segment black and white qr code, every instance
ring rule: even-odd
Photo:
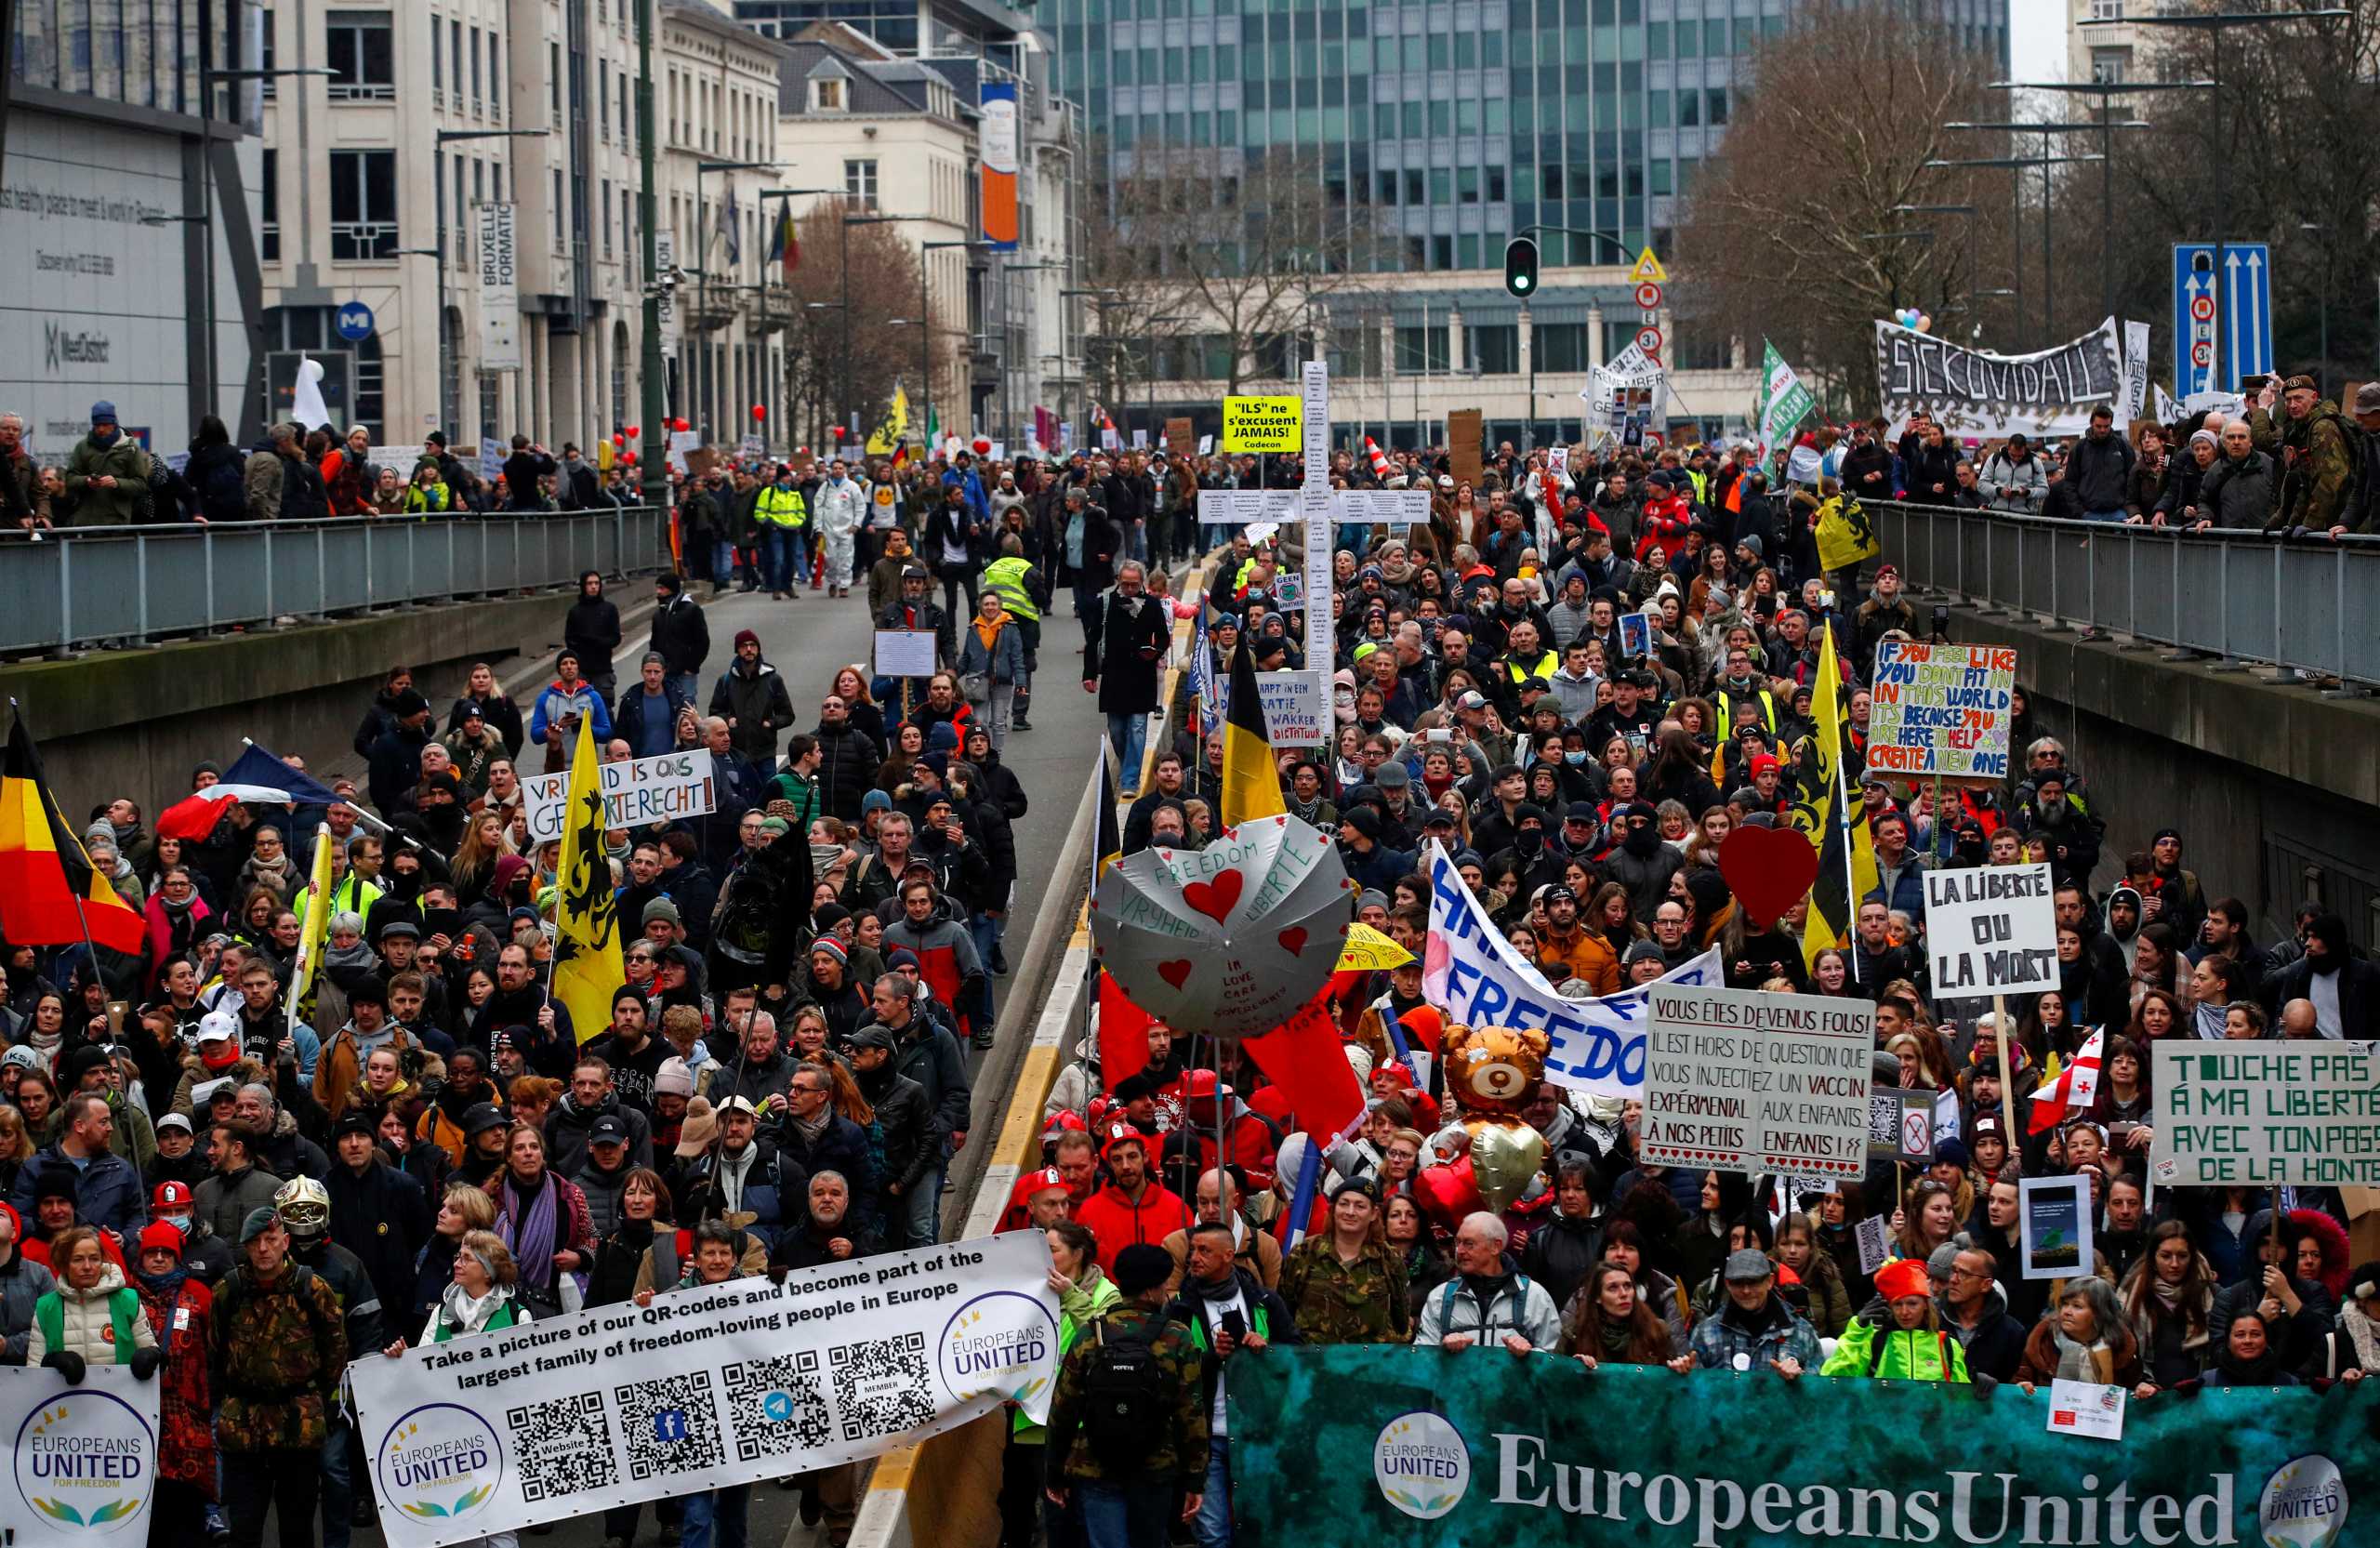
[[[707,1371],[697,1371],[615,1387],[614,1394],[633,1482],[662,1475],[688,1473],[719,1465],[724,1459],[722,1436]]]
[[[533,1503],[617,1484],[617,1466],[601,1392],[587,1392],[554,1400],[508,1409],[505,1419],[524,1499]]]
[[[824,1446],[833,1436],[816,1350],[805,1350],[789,1356],[765,1357],[720,1368],[738,1462],[781,1457]]]
[[[848,1441],[894,1434],[932,1420],[935,1410],[925,1356],[923,1332],[915,1331],[888,1339],[863,1341],[830,1348],[829,1355],[837,1405],[840,1411],[842,1438]]]

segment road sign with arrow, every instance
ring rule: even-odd
[[[2214,243],[2179,244],[2174,247],[2174,298],[2175,375],[2181,396],[2209,390],[2237,391],[2242,376],[2269,374],[2273,367],[2270,253],[2268,244],[2224,244],[2219,261]],[[2217,360],[2218,351],[2228,345],[2228,358]]]

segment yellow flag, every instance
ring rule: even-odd
[[[1832,573],[1880,554],[1882,546],[1865,511],[1855,497],[1841,494],[1827,500],[1818,510],[1816,538],[1821,568]]]
[[[567,1007],[577,1040],[583,1043],[607,1031],[611,1019],[611,998],[626,980],[617,927],[616,897],[605,848],[606,805],[602,793],[600,759],[589,717],[582,717],[569,776],[559,861],[556,914],[557,933],[550,995]]]
[[[896,384],[889,411],[869,437],[865,446],[869,456],[889,456],[897,450],[907,427],[908,406],[905,390]]]
[[[309,877],[307,905],[300,913],[303,920],[288,1004],[305,1013],[311,1014],[312,976],[320,961],[333,909],[327,905],[332,884],[333,838],[327,825],[317,828],[315,847]]]
[[[1820,853],[1818,875],[1811,889],[1802,941],[1806,963],[1822,950],[1847,943],[1861,900],[1880,884],[1871,833],[1862,808],[1851,799],[1841,769],[1850,738],[1847,701],[1843,694],[1831,628],[1822,628],[1813,708],[1815,728],[1801,747],[1789,817],[1792,827],[1808,836]]]

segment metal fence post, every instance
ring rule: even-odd
[[[75,639],[72,563],[73,544],[52,537],[58,551],[59,591],[60,599],[61,634],[55,655],[62,658],[72,655],[71,647]]]

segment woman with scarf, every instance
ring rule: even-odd
[[[208,1284],[185,1264],[183,1230],[168,1221],[150,1224],[139,1235],[135,1282],[143,1313],[163,1356],[158,1462],[152,1535],[157,1541],[196,1542],[205,1529],[205,1509],[216,1497],[217,1459],[212,1424],[214,1404],[209,1342],[212,1293]]]
[[[2155,1387],[2175,1386],[2193,1378],[2202,1370],[2211,1343],[2210,1325],[2216,1283],[2212,1268],[2193,1244],[2187,1225],[2171,1220],[2151,1231],[2149,1250],[2135,1266],[2122,1288],[2123,1311],[2140,1344],[2147,1383]]]
[[[2327,1381],[2357,1382],[2380,1372],[2380,1262],[2367,1262],[2356,1266],[2348,1276],[2335,1326],[2317,1345],[2304,1370],[2317,1383]]]
[[[1833,1256],[1819,1249],[1816,1225],[1805,1213],[1789,1212],[1778,1222],[1772,1258],[1799,1279],[1806,1297],[1806,1316],[1820,1338],[1838,1338],[1849,1323],[1854,1312]]]
[[[496,1233],[520,1264],[518,1295],[530,1308],[549,1316],[577,1308],[596,1243],[586,1197],[575,1183],[548,1171],[545,1142],[539,1130],[521,1122],[512,1128],[507,1138],[506,1164],[485,1185],[496,1207]]]
[[[2144,1398],[2154,1394],[2141,1361],[2138,1340],[2123,1316],[2114,1289],[2096,1276],[2069,1280],[2053,1312],[2032,1329],[2015,1376],[2027,1394],[2056,1379],[2130,1388]]]
[[[2229,1387],[2294,1387],[2301,1383],[2283,1363],[2276,1330],[2260,1309],[2244,1309],[2236,1316],[2226,1331],[2218,1352],[2203,1371],[2204,1382]]]
[[[1088,1227],[1064,1220],[1045,1232],[1052,1262],[1046,1282],[1060,1300],[1058,1358],[1062,1362],[1081,1333],[1121,1300],[1120,1292],[1097,1264],[1097,1239]],[[1048,1541],[1054,1545],[1070,1541],[1064,1525],[1067,1514],[1059,1507],[1041,1510],[1047,1427],[1033,1423],[1022,1411],[1012,1408],[1010,1438],[1005,1455],[1000,1494],[1003,1544],[1023,1548],[1033,1542],[1036,1517],[1047,1517]]]
[[[152,996],[158,992],[158,980],[165,961],[176,955],[194,953],[194,947],[210,932],[203,928],[214,914],[198,893],[194,870],[176,863],[160,872],[158,893],[150,899],[143,911],[147,921],[147,983]]]
[[[1608,1260],[1597,1263],[1565,1304],[1562,1317],[1563,1338],[1560,1351],[1575,1357],[1590,1371],[1603,1363],[1629,1365],[1663,1365],[1671,1361],[1673,1349],[1672,1330],[1641,1298],[1630,1269]]]
[[[431,1234],[416,1256],[415,1288],[405,1309],[405,1320],[427,1315],[437,1303],[453,1279],[453,1263],[467,1234],[492,1230],[496,1219],[494,1202],[483,1189],[459,1181],[446,1189],[436,1215]]]
[[[1677,1282],[1646,1262],[1643,1234],[1634,1220],[1614,1220],[1605,1232],[1605,1262],[1620,1267],[1633,1276],[1639,1301],[1656,1313],[1668,1328],[1673,1351],[1686,1352],[1692,1314],[1686,1294]]]
[[[463,1234],[455,1246],[449,1281],[427,1313],[427,1319],[417,1343],[424,1344],[443,1343],[460,1336],[514,1327],[534,1320],[530,1309],[516,1298],[521,1275],[516,1262],[500,1238],[486,1229],[474,1229]],[[383,1350],[390,1359],[400,1356],[409,1345],[401,1336]]]

